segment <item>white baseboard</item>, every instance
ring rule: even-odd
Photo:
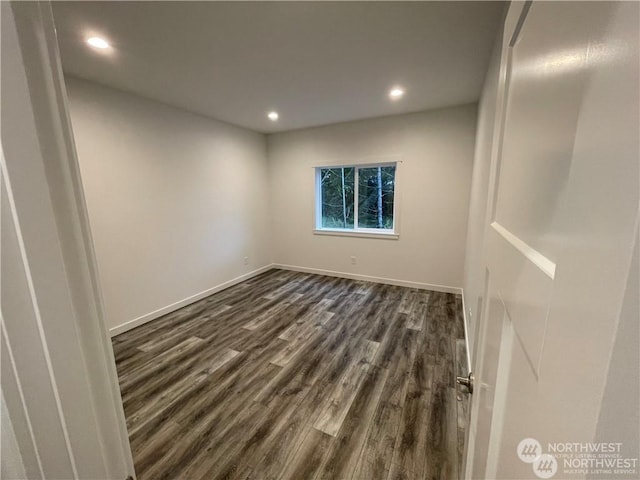
[[[263,267],[186,298],[162,308],[141,316],[110,329],[109,332],[111,337],[116,336],[204,298],[263,273],[273,268],[287,270],[365,281],[441,292],[446,293],[462,294],[462,288],[393,279],[356,274],[281,264],[270,264]],[[466,310],[464,314],[465,322],[465,338],[467,335]],[[466,338],[468,351],[468,340]]]
[[[295,271],[329,276],[343,278],[386,284],[419,289],[436,291],[446,293],[462,294],[462,288],[408,281],[348,273],[297,266],[280,264],[273,264],[272,267],[278,269]]]
[[[172,312],[206,297],[230,287],[249,279],[274,268],[274,264],[269,264],[251,272],[242,275],[204,291],[191,296],[162,308],[134,319],[112,328],[109,331],[111,338],[167,314]]]

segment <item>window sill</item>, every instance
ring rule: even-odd
[[[314,229],[313,231],[314,235],[342,236],[345,237],[354,237],[369,238],[378,239],[395,240],[399,239],[399,234],[395,233],[379,232],[370,232],[356,231],[336,229]]]

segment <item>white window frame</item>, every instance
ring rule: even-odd
[[[314,228],[313,233],[317,235],[351,236],[356,237],[394,239],[399,239],[398,218],[398,182],[400,166],[401,161],[387,161],[383,162],[328,165],[318,166],[314,167],[315,183],[314,210]],[[366,168],[391,167],[395,167],[394,188],[393,228],[389,229],[362,228],[358,228],[359,169]],[[321,170],[326,169],[335,169],[338,168],[354,168],[354,228],[322,228],[322,200],[321,177]]]

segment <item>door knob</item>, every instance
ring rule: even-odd
[[[461,385],[467,388],[468,392],[471,394],[473,393],[474,381],[474,377],[473,373],[470,372],[467,377],[456,376],[456,380],[457,384]]]

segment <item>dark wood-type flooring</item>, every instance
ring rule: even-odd
[[[461,298],[456,295],[279,270],[272,270],[112,339],[135,466],[139,480],[188,479],[363,479],[456,479],[459,475],[466,402],[456,400],[455,375],[466,370]]]

